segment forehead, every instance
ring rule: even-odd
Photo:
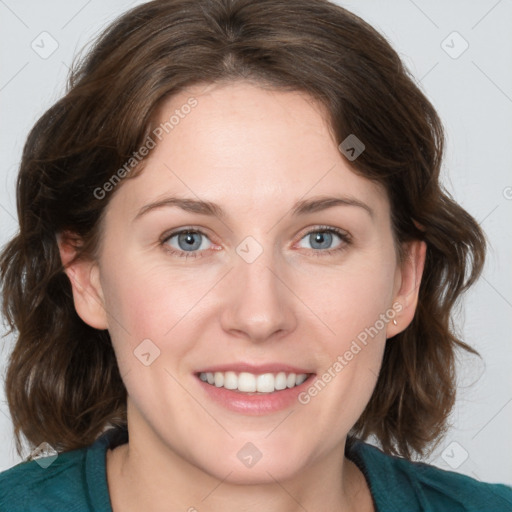
[[[152,132],[156,145],[150,152],[139,176],[122,184],[118,200],[133,211],[148,202],[173,194],[199,198],[227,205],[225,209],[241,212],[254,207],[275,209],[284,203],[291,204],[310,196],[339,194],[351,196],[371,204],[373,209],[386,213],[389,207],[383,187],[354,173],[339,150],[330,129],[326,109],[312,98],[301,92],[288,92],[266,89],[247,82],[198,85],[186,89],[164,102],[158,110]]]

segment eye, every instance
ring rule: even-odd
[[[191,257],[195,258],[203,256],[202,251],[208,249],[208,247],[204,242],[208,239],[206,234],[199,230],[189,229],[182,229],[184,230],[177,231],[165,236],[161,243],[165,247],[167,251],[174,255],[187,258]]]
[[[203,257],[206,250],[210,248],[206,242],[210,240],[205,233],[198,229],[186,228],[166,235],[162,238],[161,243],[165,250],[175,256],[187,258],[191,257],[194,258]],[[301,240],[306,240],[311,245],[305,249],[311,249],[313,254],[317,256],[324,256],[340,252],[346,249],[351,242],[351,238],[349,234],[337,228],[325,226],[318,226],[313,230],[309,231]],[[335,248],[331,248],[333,241],[336,237],[340,239],[342,243]]]
[[[309,232],[300,240],[306,240],[310,245],[310,247],[305,247],[314,250],[315,255],[326,255],[342,251],[352,242],[349,234],[337,228],[325,226],[319,226]],[[331,248],[333,241],[336,237],[340,239],[342,243],[335,248]]]

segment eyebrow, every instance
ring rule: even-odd
[[[140,209],[132,221],[137,220],[147,213],[153,210],[165,207],[178,207],[187,212],[210,216],[215,216],[222,219],[226,219],[228,215],[219,205],[213,202],[190,198],[169,197],[147,204]],[[351,196],[322,196],[299,201],[291,209],[292,215],[299,216],[321,211],[338,206],[351,206],[360,208],[366,211],[373,220],[375,217],[375,213],[373,209],[365,203]]]

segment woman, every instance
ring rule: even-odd
[[[19,446],[21,433],[45,457],[18,465],[0,475],[1,510],[248,510],[291,511],[512,510],[512,489],[410,461],[440,440],[455,398],[454,350],[473,350],[449,330],[450,314],[456,299],[479,277],[485,257],[485,238],[476,221],[443,191],[438,180],[443,151],[443,130],[435,110],[412,81],[391,46],[361,19],[327,1],[157,0],[131,10],[110,26],[71,77],[69,92],[37,122],[25,146],[18,182],[19,233],[5,248],[1,256],[4,314],[19,336],[8,367],[6,390]],[[383,450],[362,442],[372,434]]]

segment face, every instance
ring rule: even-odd
[[[240,482],[259,482],[290,477],[301,469],[317,465],[333,454],[342,454],[346,435],[363,411],[374,389],[387,337],[395,335],[408,322],[407,283],[393,244],[388,197],[382,188],[352,172],[331,135],[323,109],[305,94],[265,90],[247,82],[193,87],[168,100],[159,111],[160,121],[167,122],[178,109],[179,115],[150,152],[141,175],[123,182],[107,205],[100,258],[92,268],[90,285],[98,300],[74,298],[78,313],[91,325],[108,327],[127,390],[130,440],[137,439],[149,451],[184,461],[215,477]]]

